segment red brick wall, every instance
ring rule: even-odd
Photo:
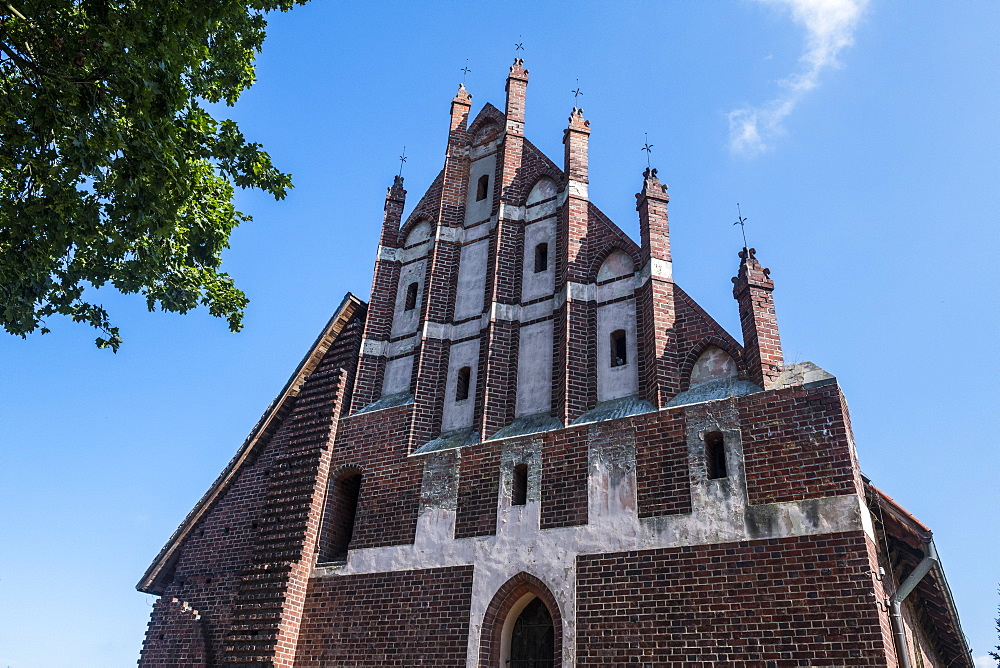
[[[540,527],[544,529],[587,524],[588,518],[588,427],[582,426],[545,434],[542,449],[542,465]]]
[[[413,405],[405,405],[369,413],[357,414],[341,420],[333,453],[331,470],[335,472],[354,466],[363,474],[353,539],[351,543],[352,549],[412,543],[414,539],[423,471],[423,460],[419,458],[408,458],[407,439]]]
[[[832,383],[818,388],[794,387],[772,392],[753,394],[738,398],[736,402],[740,418],[748,497],[751,504],[771,503],[848,494],[861,494],[859,470],[850,439],[839,386]]]
[[[422,666],[437,668],[466,666],[468,622],[471,601],[473,566],[336,577],[313,578],[310,582],[295,666]]]
[[[787,666],[887,666],[883,636],[873,591],[868,546],[862,532],[582,556],[577,559],[577,666],[641,664],[652,665],[778,667]]]
[[[636,449],[636,480],[639,517],[691,513],[691,492],[685,419],[683,408],[634,418]]]
[[[464,538],[476,536],[494,535],[496,530],[500,469],[500,447],[498,442],[472,445],[462,449],[459,461],[459,476],[455,533],[455,538]]]
[[[139,664],[145,667],[168,667],[205,666],[210,665],[212,658],[205,627],[198,612],[184,602],[172,597],[163,596],[156,601],[147,632],[147,640],[142,649]]]

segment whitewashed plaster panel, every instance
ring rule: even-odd
[[[860,496],[852,495],[748,506],[740,437],[732,405],[724,401],[693,405],[687,412],[688,460],[692,484],[692,513],[648,518],[638,518],[634,431],[619,430],[609,439],[608,423],[597,423],[589,429],[588,525],[541,530],[539,500],[541,439],[502,441],[496,535],[454,540],[456,512],[454,479],[446,501],[421,506],[413,545],[350,550],[345,566],[315,568],[313,576],[326,577],[472,565],[474,570],[467,653],[467,668],[478,668],[483,619],[488,605],[500,587],[521,571],[541,579],[554,596],[562,617],[562,667],[575,666],[576,632],[576,560],[579,555],[611,553],[862,530],[874,537],[871,518]],[[708,480],[705,471],[703,435],[710,431],[723,431],[730,474],[726,479]],[[528,494],[526,506],[510,506],[511,469],[519,462],[529,463]],[[433,454],[424,461],[431,467]]]
[[[525,226],[524,237],[521,302],[525,302],[553,294],[555,285],[556,233],[557,218],[551,217],[544,220]],[[542,243],[548,244],[548,265],[546,270],[535,273],[535,248]]]
[[[618,280],[596,286],[596,291],[597,301],[600,303],[628,296],[633,296],[635,289],[633,281],[627,278],[623,278]]]
[[[466,226],[491,217],[496,161],[496,153],[487,156],[476,159],[470,165],[466,204],[465,221]],[[484,175],[488,175],[489,179],[486,199],[476,201],[478,180]]]
[[[635,302],[634,298],[597,308],[597,375],[597,397],[599,402],[633,395],[638,392],[638,376]],[[611,351],[610,334],[617,329],[624,329],[626,333],[626,348],[628,359],[625,365],[611,367]]]
[[[421,308],[424,298],[424,284],[427,260],[423,259],[402,266],[397,287],[397,293],[391,334],[392,338],[416,331],[418,327]],[[417,293],[416,308],[405,310],[405,302],[408,285],[417,282]]]
[[[631,257],[623,251],[619,250],[615,250],[609,254],[600,267],[597,278],[598,282],[631,274],[634,272],[634,263]]]
[[[736,363],[726,352],[715,346],[708,346],[697,359],[691,371],[690,382],[691,386],[712,380],[737,376],[738,370]]]
[[[395,359],[387,361],[384,374],[382,392],[383,396],[395,394],[409,391],[412,372],[415,356],[411,355]]]
[[[446,432],[472,426],[476,391],[477,370],[479,353],[479,339],[451,345],[446,390],[442,420],[442,432]],[[456,394],[458,373],[461,368],[467,366],[471,368],[471,373],[468,398],[460,401],[456,400]]]
[[[552,388],[553,321],[549,320],[520,328],[516,405],[515,410],[516,416],[549,412],[551,405]]]
[[[489,242],[485,240],[465,245],[461,248],[454,316],[455,321],[478,315],[483,312],[483,304],[485,293],[485,281],[487,273]]]

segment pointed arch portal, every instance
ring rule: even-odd
[[[553,668],[562,665],[562,620],[557,603],[548,588],[537,577],[522,572],[510,579],[499,589],[487,608],[483,621],[479,665],[483,668]]]

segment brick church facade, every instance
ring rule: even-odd
[[[401,177],[388,190],[369,303],[349,294],[236,455],[156,558],[137,587],[156,596],[140,666],[744,666],[973,666],[930,531],[860,474],[846,403],[835,378],[811,363],[784,365],[769,276],[751,248],[740,251],[732,288],[742,324],[742,343],[725,331],[674,282],[667,212],[669,196],[654,170],[644,172],[636,199],[642,239],[637,243],[620,231],[588,198],[588,121],[574,108],[564,133],[563,165],[544,156],[524,135],[528,70],[516,59],[507,82],[505,112],[487,103],[474,118],[464,85],[452,101],[444,167],[406,219]]]

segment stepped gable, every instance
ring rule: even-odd
[[[775,282],[752,248],[742,248],[731,287],[742,335],[734,338],[675,283],[668,189],[653,166],[644,169],[635,202],[641,238],[632,241],[589,198],[589,141],[602,136],[580,108],[572,108],[563,133],[563,165],[550,160],[526,138],[528,69],[516,58],[509,70],[504,110],[487,103],[472,117],[472,94],[461,84],[451,101],[444,166],[407,216],[403,177],[395,177],[386,192],[368,305],[350,293],[233,460],[150,566],[138,589],[161,596],[152,612],[140,666],[504,665],[678,665],[973,667],[930,531],[862,476],[845,398],[835,377],[811,363],[785,364],[773,297]]]

